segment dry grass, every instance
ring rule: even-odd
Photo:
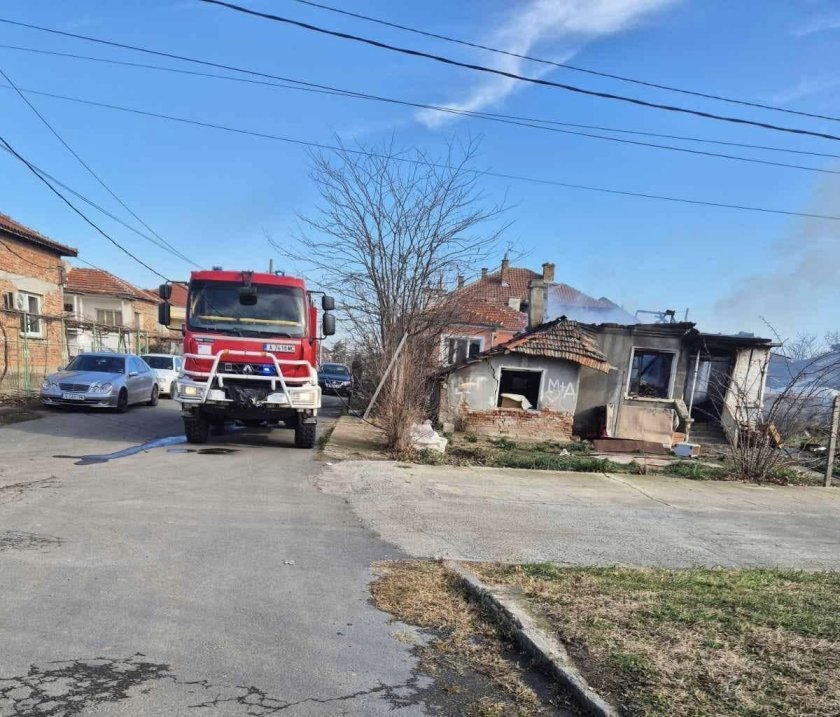
[[[840,574],[763,570],[649,570],[622,568],[559,568],[542,564],[508,567],[484,564],[472,568],[490,583],[519,585],[537,613],[548,620],[595,688],[610,698],[626,716],[765,717],[784,715],[838,717],[840,708]]]
[[[524,680],[522,670],[504,654],[508,645],[496,628],[466,596],[460,588],[455,577],[438,562],[422,561],[388,561],[377,565],[379,577],[372,587],[373,602],[378,608],[390,613],[400,620],[430,630],[434,636],[429,645],[420,649],[422,669],[432,675],[444,668],[448,671],[462,672],[466,668],[485,676],[497,687],[501,699],[487,695],[473,703],[468,713],[477,717],[532,717],[556,713]]]

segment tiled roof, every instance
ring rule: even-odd
[[[505,305],[495,304],[480,300],[468,300],[458,304],[454,319],[454,323],[477,326],[491,326],[501,328],[515,333],[524,330],[527,324],[526,314]]]
[[[125,281],[103,270],[97,269],[73,267],[67,274],[65,286],[65,292],[73,294],[96,294],[148,301],[158,302],[158,299],[145,290],[139,289]]]
[[[558,283],[548,287],[549,298],[549,302],[554,301],[561,304],[573,305],[580,308],[608,309],[619,308],[617,304],[604,297],[596,299],[588,295],[565,283]]]
[[[501,271],[494,272],[453,292],[453,297],[462,300],[469,299],[504,305],[508,305],[508,300],[513,297],[527,301],[529,294],[529,282],[534,279],[541,279],[542,275],[527,268],[509,267],[506,272],[504,281],[502,281]]]
[[[610,371],[610,365],[605,355],[601,352],[592,336],[583,329],[582,325],[577,322],[561,318],[536,327],[529,331],[521,333],[509,341],[498,345],[469,359],[466,363],[473,363],[497,354],[514,353],[566,360],[606,373]],[[447,367],[445,371],[456,370],[465,364],[461,363]]]
[[[26,241],[46,249],[54,252],[60,256],[71,256],[75,257],[78,253],[77,249],[56,242],[48,238],[36,231],[14,220],[10,217],[4,214],[0,213],[0,232],[4,232],[19,240]]]
[[[564,359],[607,373],[610,367],[607,358],[600,350],[592,337],[577,322],[560,318],[538,326],[531,330],[515,337],[509,341],[494,348],[490,352],[518,353],[536,356]]]

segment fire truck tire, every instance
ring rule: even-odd
[[[316,423],[304,423],[300,422],[295,428],[295,446],[298,448],[312,448],[315,446],[317,425]]]
[[[210,429],[210,425],[206,417],[199,414],[194,417],[184,418],[184,428],[187,441],[194,444],[205,444],[209,439]]]

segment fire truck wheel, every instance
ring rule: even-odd
[[[189,443],[198,444],[206,444],[209,438],[210,428],[209,422],[205,416],[199,415],[194,417],[184,418],[184,426],[186,438]]]
[[[316,441],[316,436],[317,424],[313,423],[304,423],[300,422],[295,428],[295,446],[299,448],[313,448]]]

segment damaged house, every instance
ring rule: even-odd
[[[727,335],[704,333],[688,322],[638,324],[609,300],[593,300],[601,304],[592,307],[616,318],[630,318],[630,322],[582,323],[562,317],[545,322],[551,302],[556,306],[557,284],[546,279],[545,273],[530,280],[527,304],[528,329],[490,349],[456,357],[456,362],[442,370],[439,407],[441,420],[454,423],[459,429],[482,434],[505,435],[521,439],[618,438],[669,446],[689,439],[702,445],[737,443],[739,431],[760,422],[772,341],[749,334]]]
[[[461,430],[486,435],[507,435],[534,440],[571,438],[577,406],[580,375],[582,368],[598,373],[608,373],[611,365],[578,323],[563,318],[538,326],[461,363],[450,366],[442,371],[439,403],[441,419],[455,424]]]

